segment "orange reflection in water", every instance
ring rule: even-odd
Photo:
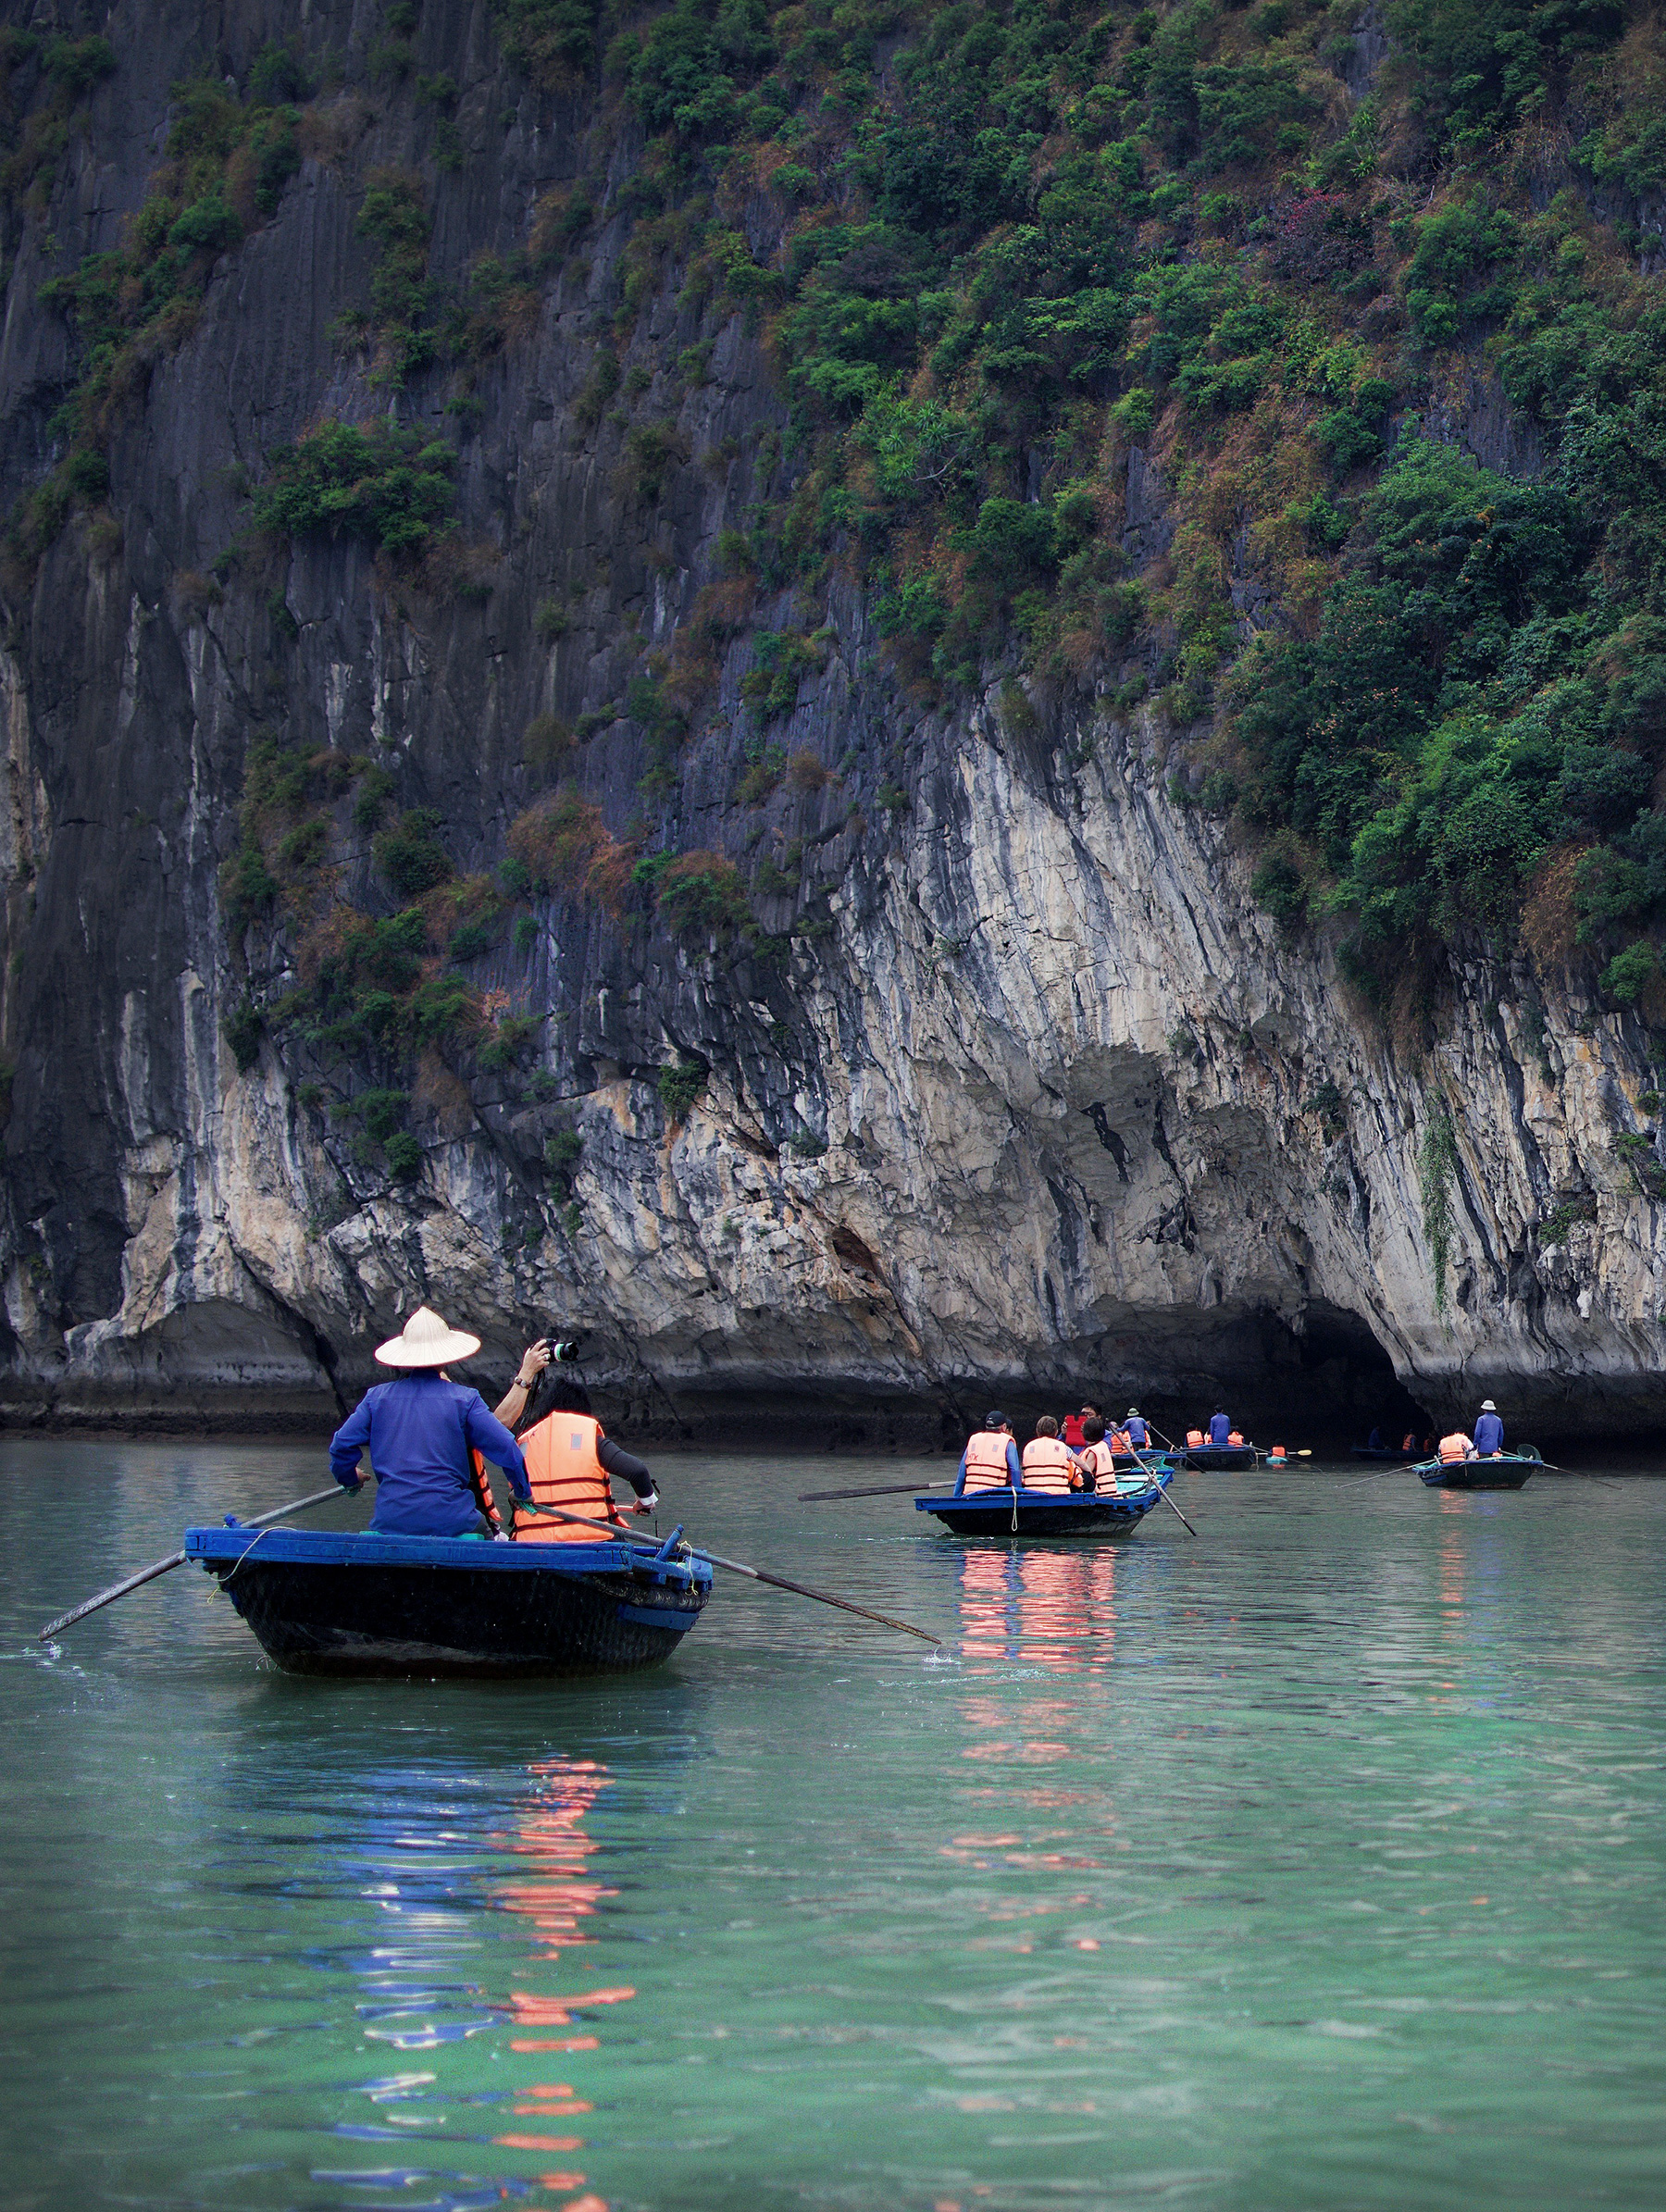
[[[602,1846],[585,1829],[586,1818],[611,1780],[606,1766],[597,1761],[553,1758],[529,1770],[537,1788],[508,1840],[510,1849],[528,1862],[526,1876],[494,1885],[493,1903],[530,1920],[533,1958],[559,1962],[566,1952],[597,1941],[585,1928],[603,1899],[617,1893],[600,1880],[589,1862]],[[515,2026],[541,2031],[574,2027],[575,2014],[629,2001],[637,1994],[630,1986],[602,1986],[565,1995],[514,1991],[509,2005]],[[514,2117],[549,2122],[569,2120],[594,2108],[569,2082],[527,2083],[515,2089]],[[524,2034],[512,2037],[510,2047],[516,2054],[591,2052],[600,2047],[596,2033]],[[494,2138],[504,2148],[568,2155],[586,2146],[580,2135],[522,2130]],[[539,2177],[542,2187],[553,2192],[584,2188],[587,2178],[582,2172],[551,2171]],[[564,2212],[606,2212],[604,2199],[590,2195],[570,2200]]]
[[[1063,1672],[1079,1672],[1111,1664],[1114,1651],[1116,1559],[1113,1547],[1103,1546],[1076,1551],[979,1548],[963,1553],[961,1563],[961,1607],[963,1618],[963,1663],[972,1665],[1017,1661]]]

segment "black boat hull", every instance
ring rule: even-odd
[[[1185,1457],[1185,1464],[1188,1470],[1196,1472],[1225,1472],[1252,1470],[1257,1462],[1257,1454],[1253,1446],[1233,1447],[1212,1447],[1187,1448]]]
[[[1421,1463],[1416,1469],[1424,1485],[1461,1491],[1520,1491],[1542,1462],[1536,1460],[1505,1460]]]
[[[581,1677],[640,1670],[665,1661],[697,1621],[710,1594],[710,1577],[615,1545],[498,1547],[442,1539],[396,1541],[392,1559],[388,1538],[329,1539],[306,1550],[298,1531],[236,1545],[237,1531],[188,1531],[187,1550],[212,1574],[268,1656],[288,1673],[341,1676]]]
[[[1087,1538],[1099,1541],[1126,1541],[1158,1502],[1171,1477],[1164,1472],[1150,1488],[1120,1494],[1099,1493],[1019,1497],[1015,1510],[1012,1491],[979,1494],[955,1498],[916,1497],[916,1510],[931,1514],[951,1533],[1010,1543],[1016,1538]]]

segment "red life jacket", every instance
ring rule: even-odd
[[[969,1493],[1010,1486],[1011,1481],[1006,1456],[1008,1447],[1012,1440],[1004,1431],[981,1431],[974,1434],[966,1446],[964,1492]]]
[[[1066,1494],[1075,1486],[1074,1459],[1068,1448],[1060,1438],[1038,1437],[1025,1446],[1022,1456],[1023,1483],[1026,1489]]]
[[[517,1438],[524,1455],[534,1501],[623,1527],[627,1525],[614,1505],[610,1481],[597,1456],[597,1444],[603,1432],[593,1417],[555,1411]],[[514,1529],[517,1541],[595,1543],[605,1540],[599,1531],[516,1509]]]
[[[1082,1449],[1085,1442],[1082,1427],[1082,1417],[1076,1413],[1064,1418],[1063,1428],[1063,1439],[1067,1446],[1075,1450]]]

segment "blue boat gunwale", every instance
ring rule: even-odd
[[[183,1546],[186,1558],[210,1569],[217,1564],[234,1565],[253,1553],[261,1564],[395,1567],[508,1573],[545,1572],[572,1577],[626,1573],[667,1584],[709,1587],[715,1576],[711,1563],[696,1550],[687,1559],[660,1559],[651,1540],[627,1542],[505,1544],[460,1537],[401,1535],[373,1532],[333,1532],[213,1525],[186,1528]]]
[[[1173,1471],[1165,1467],[1150,1481],[1138,1487],[1111,1492],[1076,1492],[1063,1493],[1004,1487],[967,1494],[916,1496],[914,1501],[917,1511],[986,1511],[1010,1517],[1015,1502],[1020,1511],[1076,1510],[1097,1503],[1109,1510],[1129,1508],[1143,1502],[1149,1510],[1173,1481]]]

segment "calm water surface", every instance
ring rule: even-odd
[[[183,1569],[39,1652],[32,1632],[61,1607],[173,1546],[187,1521],[276,1504],[322,1479],[312,1450],[0,1441],[6,1786],[0,1797],[0,2098],[6,2206],[460,2208],[492,2206],[1001,2212],[1156,2203],[1225,2212],[1350,2207],[1658,2206],[1665,2199],[1666,1483],[1538,1479],[1520,1497],[1430,1495],[1403,1471],[1179,1478],[1199,1540],[1160,1513],[1127,1548],[978,1549],[935,1535],[903,1499],[796,1507],[793,1493],[869,1475],[859,1462],[688,1456],[661,1461],[662,1494],[702,1537],[934,1628],[953,1659],[729,1578],[670,1667],[592,1687],[317,1683],[279,1676],[204,1576]],[[871,1479],[941,1476],[946,1462],[889,1461]],[[364,1500],[328,1507],[311,1524],[361,1524]]]

